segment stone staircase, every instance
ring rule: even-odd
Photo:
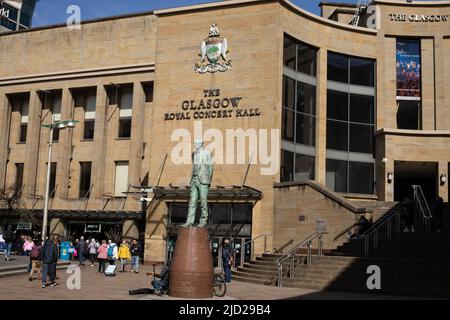
[[[4,265],[0,266],[0,278],[9,277],[28,274],[27,270],[27,263],[16,263],[14,264],[8,265]],[[67,261],[60,260],[57,265],[57,270],[67,269],[67,267],[71,264],[69,263],[71,262]]]
[[[385,232],[381,231],[379,237],[379,246],[377,251],[372,251],[370,257],[364,257],[364,240],[354,240],[347,242],[323,256],[313,256],[310,266],[305,264],[305,255],[302,253],[297,256],[301,261],[295,269],[293,280],[287,274],[283,279],[283,286],[314,290],[320,290],[391,295],[450,298],[450,252],[448,248],[450,240],[448,213],[445,223],[447,232],[434,232],[424,233],[418,226],[415,233],[396,233],[391,241],[386,238]],[[264,254],[253,261],[246,263],[233,272],[233,279],[260,284],[277,285],[277,276],[276,259],[281,255]],[[368,290],[367,285],[367,279],[371,276],[367,272],[367,268],[373,265],[379,266],[381,273],[381,290]],[[288,270],[288,265],[283,269]]]

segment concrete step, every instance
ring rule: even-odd
[[[25,269],[27,269],[27,265],[24,265],[20,267],[11,267],[7,270],[5,270],[5,268],[2,268],[3,270],[0,271],[0,278],[10,277],[19,275],[28,274],[30,273]],[[58,264],[56,269],[58,270],[62,270],[67,269],[70,264],[71,263],[66,263],[62,264]]]

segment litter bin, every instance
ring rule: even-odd
[[[70,249],[70,242],[62,242],[60,246],[60,259],[63,260],[70,260],[69,247]]]

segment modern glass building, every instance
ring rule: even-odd
[[[14,31],[17,30],[27,29],[31,27],[33,15],[35,8],[36,4],[38,0],[4,0],[0,2],[0,32]]]

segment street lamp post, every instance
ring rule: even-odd
[[[48,216],[48,204],[49,200],[51,167],[53,136],[54,130],[61,130],[67,128],[73,128],[78,121],[74,120],[54,121],[53,116],[52,117],[51,124],[47,125],[40,125],[43,127],[50,129],[49,140],[48,158],[47,165],[46,185],[45,189],[44,208],[43,220],[42,235],[42,240],[45,241],[46,239],[47,226]]]

